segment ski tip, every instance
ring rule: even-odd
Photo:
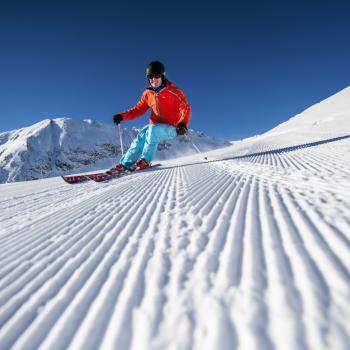
[[[87,181],[89,179],[84,175],[78,175],[76,176],[61,176],[61,177],[66,183],[71,184],[75,184]]]

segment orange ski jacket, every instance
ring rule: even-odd
[[[149,122],[153,124],[159,123],[164,124],[169,124],[175,127],[181,122],[185,123],[188,129],[191,116],[191,109],[186,97],[182,90],[178,88],[172,83],[166,80],[166,85],[161,91],[157,93],[150,87],[144,91],[138,103],[130,109],[124,112],[120,112],[124,121],[132,120],[146,113],[146,112],[150,107],[152,109]]]

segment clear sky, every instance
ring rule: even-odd
[[[146,86],[145,67],[151,60],[160,60],[165,64],[168,78],[185,91],[193,111],[191,127],[225,139],[234,140],[262,133],[318,102],[350,85],[350,2],[337,0],[269,1],[146,1],[64,1],[28,1],[6,0],[0,4],[0,132],[30,125],[45,118],[68,117],[80,119],[90,118],[111,124],[112,115],[133,106],[138,100]],[[149,119],[145,116],[123,125],[127,127],[145,125]]]

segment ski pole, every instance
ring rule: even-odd
[[[121,124],[118,124],[118,128],[120,141],[120,145],[121,149],[122,157],[124,156],[123,144],[122,135],[122,129],[120,125]]]
[[[189,135],[189,133],[186,133],[186,135],[188,139],[194,148],[197,152],[197,153],[202,154],[202,152],[200,150],[195,144],[192,139]],[[204,157],[205,160],[207,160],[207,157]]]

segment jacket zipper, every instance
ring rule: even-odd
[[[156,107],[158,114],[159,121],[161,119],[160,110],[159,112],[158,98],[158,94],[156,94]]]

